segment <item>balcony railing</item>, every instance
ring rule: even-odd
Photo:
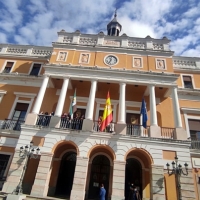
[[[176,129],[175,128],[161,127],[161,137],[163,138],[170,139],[174,139]]]
[[[61,117],[60,128],[67,129],[82,130],[83,120],[84,119],[70,119],[66,117]]]
[[[51,115],[47,115],[42,114],[38,115],[38,116],[36,124],[38,126],[48,127],[50,123],[51,117]]]
[[[105,128],[103,132],[111,133],[115,133],[115,124],[117,123],[112,123],[110,124]],[[100,132],[100,125],[99,121],[94,121],[93,130],[93,131],[98,132]]]
[[[25,121],[19,120],[5,119],[1,124],[1,129],[3,129],[10,130],[21,131],[21,124],[24,124]]]
[[[191,145],[190,149],[200,149],[200,140],[196,139],[192,139],[191,141]]]
[[[149,126],[146,127],[148,128],[144,128],[142,125],[128,124],[127,125],[127,130],[126,135],[136,136],[145,137],[149,137],[150,133],[149,135]]]

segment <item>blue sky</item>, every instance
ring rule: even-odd
[[[118,8],[118,20],[121,24],[123,28],[121,34],[125,33],[129,36],[136,37],[145,37],[149,35],[154,38],[161,38],[164,36],[168,37],[171,41],[171,50],[175,51],[175,55],[190,56],[195,57],[200,56],[200,1],[198,0],[140,0],[54,0],[0,0],[0,43],[10,43],[21,44],[42,45],[51,46],[51,43],[57,40],[57,31],[64,29],[68,32],[73,32],[78,29],[83,33],[89,33],[96,34],[101,31],[106,32],[106,24],[112,19],[115,8]]]

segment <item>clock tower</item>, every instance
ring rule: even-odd
[[[110,36],[119,36],[119,32],[120,33],[122,28],[121,24],[117,21],[117,11],[116,9],[113,20],[107,25],[107,29],[109,37]]]

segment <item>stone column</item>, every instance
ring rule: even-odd
[[[55,114],[55,116],[60,117],[61,117],[64,105],[67,92],[68,85],[69,81],[69,78],[65,77],[67,78],[64,78],[62,88],[60,93],[59,98],[56,109]]]
[[[163,200],[167,199],[165,197],[165,186],[164,175],[164,171],[163,166],[156,165],[152,165],[151,172],[151,199],[154,200]]]
[[[33,108],[32,113],[39,114],[39,113],[42,103],[44,96],[47,86],[49,80],[49,76],[45,76],[43,80],[42,86],[40,88],[39,92],[37,96],[37,99],[36,100]]]
[[[40,159],[36,175],[33,186],[32,185],[31,196],[40,197],[46,197],[48,192],[50,176],[50,169],[53,155],[51,154],[45,153],[41,153]]]
[[[34,106],[32,110],[32,113],[29,113],[26,118],[25,124],[30,125],[35,125],[36,123],[37,118],[40,111],[40,110],[44,96],[48,83],[49,79],[49,76],[45,75],[43,81],[42,86],[41,86],[35,102]]]
[[[87,175],[88,165],[88,158],[84,157],[77,156],[76,166],[74,176],[73,187],[71,193],[70,199],[75,200],[84,200],[85,198],[86,179]]]
[[[157,120],[156,105],[155,91],[155,87],[156,86],[152,85],[147,86],[149,87],[150,97],[150,135],[151,137],[155,137],[160,138],[161,136],[161,129],[157,124]]]
[[[55,113],[55,115],[51,117],[51,120],[49,126],[55,128],[53,127],[59,128],[60,124],[61,117],[64,105],[67,92],[68,85],[69,81],[69,78],[67,77],[65,77],[63,81],[62,89],[61,89],[58,102],[57,105]]]
[[[126,83],[122,83],[121,81],[120,86],[120,91],[119,104],[118,117],[118,121],[116,125],[115,126],[116,133],[123,134],[125,135],[126,133],[126,129],[125,114],[126,107],[125,102],[126,104],[125,100],[125,96],[126,90],[125,91],[126,85]]]
[[[13,156],[12,162],[9,169],[8,175],[6,181],[3,186],[2,191],[3,192],[8,193],[12,193],[16,188],[19,183],[22,172],[24,165],[24,159],[20,158],[19,155],[19,150],[20,149],[16,150]]]
[[[93,118],[94,109],[95,97],[97,84],[97,80],[92,80],[91,83],[90,93],[87,105],[86,113],[85,118],[83,122],[82,130],[85,131],[92,131],[93,129],[93,123],[94,125]]]
[[[153,85],[149,85],[150,99],[150,125],[153,126],[151,125],[157,126],[157,121],[156,106],[155,91],[155,86]]]
[[[174,118],[174,122],[176,130],[175,137],[174,135],[175,139],[182,140],[187,140],[187,134],[186,130],[182,128],[182,122],[180,113],[179,100],[178,101],[177,87],[173,87],[172,90],[172,100],[173,104]]]
[[[126,162],[122,161],[114,161],[113,172],[113,178],[112,189],[112,193],[111,200],[122,200],[126,197],[124,195],[125,187],[125,170]]]

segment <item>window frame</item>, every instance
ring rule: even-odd
[[[8,74],[13,72],[13,70],[17,61],[15,60],[5,60],[2,68],[0,71],[2,74],[8,62],[12,62],[13,63],[13,67],[12,65],[10,72]]]
[[[41,64],[41,66],[37,76],[41,75],[40,72],[41,74],[42,66],[44,63],[40,62],[34,62],[30,65],[32,66],[30,67],[28,75],[32,76],[34,75],[30,75],[31,72],[34,66],[34,64]]]
[[[181,88],[188,89],[197,89],[195,86],[194,79],[193,75],[189,74],[181,74],[181,81],[182,85]],[[184,77],[183,79],[184,76],[190,76],[191,78],[191,80],[193,88],[185,88],[184,79],[183,81]]]
[[[7,176],[11,163],[11,162],[13,158],[13,156],[14,154],[10,152],[6,152],[2,151],[1,154],[8,155],[10,156],[5,170],[4,175],[5,176]]]

